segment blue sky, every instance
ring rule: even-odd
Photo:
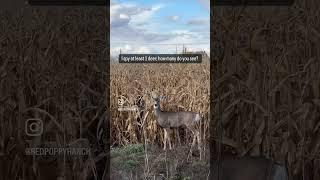
[[[176,50],[181,51],[183,43],[190,50],[202,50],[209,51],[210,37],[209,0],[111,0],[110,16],[111,20],[111,56],[117,56],[121,49],[122,53],[174,53]]]

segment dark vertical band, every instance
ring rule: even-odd
[[[28,0],[28,4],[34,6],[105,6],[111,3],[109,2],[111,1],[103,0]]]
[[[109,0],[107,1],[106,16],[106,32],[105,30],[106,38],[106,48],[104,53],[106,54],[107,62],[105,68],[106,66],[106,71],[105,69],[106,75],[106,79],[103,81],[106,82],[105,91],[105,92],[106,98],[105,96],[106,114],[106,134],[107,144],[106,142],[107,150],[107,158],[105,174],[103,179],[109,180],[110,178],[110,116],[111,118],[110,109],[110,60],[111,62],[110,53],[110,2]]]
[[[212,0],[212,5],[215,6],[241,6],[245,5],[250,6],[285,6],[292,5],[294,2],[294,0],[214,0],[213,2]]]

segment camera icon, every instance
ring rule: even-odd
[[[40,136],[43,132],[43,121],[40,119],[27,119],[27,121],[25,123],[25,131],[28,136]]]
[[[118,106],[123,106],[125,104],[125,100],[123,98],[119,98],[118,101]]]

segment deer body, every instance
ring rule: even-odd
[[[154,103],[154,109],[156,120],[159,126],[161,126],[164,130],[164,150],[166,150],[167,141],[169,145],[169,149],[172,149],[171,142],[170,133],[171,135],[171,129],[174,128],[184,127],[190,130],[193,134],[193,141],[190,149],[190,153],[192,153],[192,149],[194,146],[197,139],[198,144],[198,148],[200,152],[200,160],[201,158],[200,135],[200,131],[199,124],[201,120],[201,117],[199,113],[187,111],[174,112],[170,112],[162,111],[160,107],[160,100],[164,97],[153,97]]]
[[[276,163],[271,160],[260,157],[243,157],[239,158],[231,158],[225,159],[221,161],[220,180],[288,180],[287,172],[285,167],[281,165]],[[214,162],[214,168],[212,180],[218,180],[217,169],[218,171],[218,162]]]
[[[155,109],[155,115],[157,119],[156,119],[159,125],[163,128],[176,128],[183,127],[191,129],[195,128],[197,124],[201,119],[200,115],[193,112],[188,112],[184,111],[180,112],[162,112],[159,107],[158,109]]]

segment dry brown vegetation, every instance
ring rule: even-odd
[[[105,104],[106,70],[106,47],[107,41],[105,33],[107,11],[103,8],[74,8],[68,9],[59,7],[47,9],[27,8],[17,12],[0,11],[0,123],[0,179],[10,180],[14,179],[55,179],[86,179],[90,177],[94,179],[104,173],[105,160],[99,163],[96,157],[105,150],[100,150],[96,135],[96,126],[99,119],[104,119]],[[38,147],[49,142],[55,147],[63,147],[71,143],[77,147],[85,147],[92,146],[92,156],[76,157],[58,157],[52,156],[48,158],[25,156],[25,147]],[[36,118],[42,120],[44,124],[44,135],[37,137],[30,137],[25,134],[25,121],[30,118]]]
[[[162,101],[161,106],[162,110],[167,111],[191,111],[200,112],[204,118],[202,124],[202,135],[204,138],[204,144],[209,144],[206,142],[209,134],[208,130],[209,124],[208,116],[209,110],[209,62],[207,60],[200,64],[111,64],[110,74],[111,94],[110,107],[111,113],[111,146],[124,146],[130,144],[140,143],[157,145],[158,149],[162,150],[163,142],[163,130],[158,126],[154,115],[151,98],[146,92],[150,92],[154,90],[159,95],[164,95],[168,98]],[[126,106],[132,106],[136,105],[137,98],[142,97],[146,103],[144,108],[145,118],[140,118],[140,112],[124,112],[118,111],[118,99],[122,96],[126,98],[127,102]],[[187,147],[192,142],[191,132],[187,132],[181,128],[179,132],[180,142]],[[182,159],[184,161],[188,151],[179,151],[183,154]],[[148,155],[157,159],[158,153],[155,152]],[[176,158],[174,154],[167,158],[172,160]],[[160,158],[159,162],[154,164],[161,164],[165,160]],[[151,177],[160,172],[153,172],[150,176]],[[150,164],[156,159],[150,158]],[[180,147],[176,141],[175,148]],[[177,166],[183,166],[182,161]],[[111,165],[116,162],[111,160]],[[181,159],[177,159],[179,162]]]
[[[176,111],[180,110],[200,112],[206,118],[204,122],[204,136],[208,136],[208,128],[209,96],[209,63],[204,63],[202,64],[111,64],[111,71],[111,135],[112,133],[111,144],[124,145],[131,143],[136,143],[140,140],[136,137],[141,137],[143,132],[135,130],[139,127],[137,120],[137,112],[122,112],[118,111],[118,99],[122,96],[127,97],[129,106],[134,106],[136,101],[139,96],[143,97],[146,102],[146,111],[149,112],[144,125],[146,130],[147,139],[152,143],[157,142],[162,142],[162,133],[161,129],[157,127],[151,102],[151,97],[146,94],[146,91],[156,90],[158,94],[167,96],[167,99],[162,102],[162,110],[169,111]]]
[[[218,120],[222,117],[223,127],[223,153],[234,153],[240,155],[262,155],[288,165],[290,179],[296,179],[315,180],[320,178],[320,88],[319,11],[319,1],[310,0],[302,2],[298,1],[292,7],[221,7],[212,9],[211,19],[212,23],[212,76],[211,89],[213,100],[212,119],[211,130],[216,140],[218,136]]]

